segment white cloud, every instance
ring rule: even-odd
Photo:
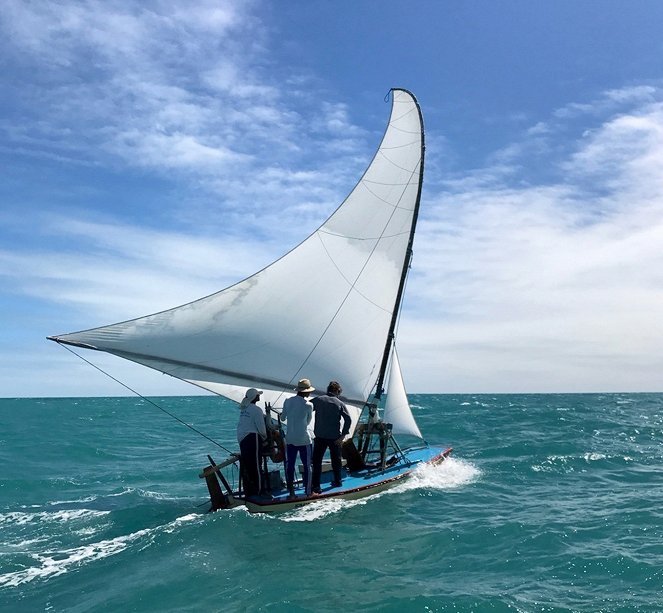
[[[119,153],[130,151],[132,156],[136,156],[136,165],[140,164],[152,168],[179,168],[194,169],[198,172],[210,172],[223,169],[224,166],[249,161],[250,156],[233,151],[221,145],[213,146],[201,142],[195,137],[184,134],[143,133],[136,131],[132,131],[117,134],[114,150]]]
[[[56,161],[157,175],[179,183],[189,193],[201,187],[206,196],[164,212],[164,218],[181,220],[180,231],[160,231],[91,210],[48,215],[35,210],[28,228],[6,217],[3,230],[26,240],[0,252],[5,298],[38,298],[52,309],[38,327],[39,336],[90,326],[160,310],[209,293],[257,270],[304,238],[345,196],[360,175],[375,143],[365,130],[353,124],[347,106],[312,95],[307,75],[281,72],[270,63],[265,32],[248,2],[24,2],[9,0],[3,4],[0,50],[16,67],[5,74],[5,97],[16,115],[0,124],[4,151]],[[491,165],[446,177],[430,164],[400,338],[402,360],[410,391],[527,391],[651,389],[658,384],[663,363],[663,249],[663,109],[659,87],[644,85],[608,91],[594,101],[568,104],[495,153]],[[61,362],[39,366],[56,381],[63,373]],[[450,147],[440,135],[429,141],[429,160],[435,144]],[[45,241],[37,251],[26,238],[29,234]],[[0,384],[13,386],[14,371]],[[52,326],[63,317],[63,330]]]
[[[509,181],[496,182],[497,173],[487,167],[489,180],[463,184],[452,193],[436,195],[434,204],[428,203],[418,234],[414,270],[408,289],[408,308],[401,331],[403,364],[414,363],[412,378],[418,389],[461,391],[659,390],[659,373],[663,365],[663,209],[663,117],[660,104],[647,103],[606,119],[591,130],[591,137],[577,138],[577,150],[562,162],[559,182],[518,188]]]
[[[87,221],[48,216],[41,224],[44,238],[57,235],[76,247],[22,251],[0,251],[0,274],[18,291],[27,296],[65,305],[84,314],[88,325],[99,325],[168,308],[214,292],[261,268],[269,262],[272,254],[265,248],[231,236],[198,236],[133,227],[116,223]]]
[[[20,77],[10,95],[24,121],[6,121],[0,128],[6,139],[5,150],[41,158],[105,167],[121,165],[185,184],[187,192],[195,185],[220,200],[228,209],[251,210],[265,217],[294,215],[315,203],[323,209],[332,206],[352,187],[374,144],[367,145],[367,133],[352,124],[345,105],[325,101],[311,92],[311,81],[288,70],[287,78],[272,66],[263,42],[266,38],[263,27],[253,14],[253,2],[200,2],[196,4],[154,1],[142,3],[127,2],[10,2],[0,32],[6,39],[0,46],[31,74],[29,97]],[[188,201],[171,214],[184,220],[192,217]],[[221,223],[217,215],[207,215],[207,224]]]

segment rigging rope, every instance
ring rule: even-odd
[[[321,237],[324,225],[315,232],[330,260],[337,269],[339,273],[349,284],[349,288],[347,292],[330,321],[321,334],[306,357],[304,359],[292,378],[293,381],[302,371],[304,367],[332,325],[346,303],[353,291],[355,291],[370,302],[376,306],[375,303],[356,290],[356,286],[363,273],[378,247],[380,241],[385,235],[386,230],[398,207],[407,189],[421,162],[421,158],[413,170],[410,173],[410,179],[405,183],[398,199],[375,243],[359,272],[357,273],[354,281],[347,280],[327,249]],[[405,256],[408,260],[408,271],[411,258],[411,251],[409,248]],[[400,317],[400,309],[396,317]],[[367,398],[364,406],[367,405]]]
[[[88,360],[65,344],[56,341],[61,346],[100,372],[116,382],[149,404],[150,404],[201,436],[214,444],[229,454],[233,453],[221,444],[191,425],[181,419],[150,399],[144,396],[100,367]]]

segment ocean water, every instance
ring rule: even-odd
[[[663,612],[663,394],[599,394],[588,395],[416,395],[410,397],[419,424],[429,442],[454,446],[453,458],[439,466],[425,468],[395,490],[356,502],[324,502],[278,516],[252,515],[241,509],[208,513],[205,482],[197,477],[209,453],[219,461],[224,455],[217,447],[144,401],[130,398],[0,399],[0,611],[376,611]],[[214,397],[158,398],[161,406],[232,449],[237,409]]]

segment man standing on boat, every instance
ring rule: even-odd
[[[345,405],[338,397],[342,392],[342,388],[338,382],[332,380],[327,387],[327,394],[313,399],[312,402],[315,413],[313,460],[312,489],[313,493],[321,493],[320,487],[322,460],[327,448],[329,449],[334,479],[331,484],[333,488],[342,486],[341,469],[342,464],[341,453],[341,447],[344,439],[350,431],[351,423],[351,418]],[[341,418],[344,422],[341,430]]]
[[[310,393],[315,390],[308,379],[301,379],[296,388],[297,395],[288,399],[284,402],[281,417],[287,424],[286,441],[286,481],[290,497],[294,499],[294,485],[295,467],[298,453],[303,465],[303,482],[306,495],[310,495],[311,480],[310,482],[311,446],[312,439],[309,427],[312,420],[313,405],[308,400]]]
[[[241,465],[241,470],[244,482],[244,496],[259,495],[261,488],[260,463],[262,442],[267,436],[265,421],[265,415],[262,409],[255,404],[259,401],[262,392],[254,388],[249,388],[240,404],[240,415],[237,427],[237,438],[240,447]]]

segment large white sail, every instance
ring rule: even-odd
[[[264,401],[282,401],[300,378],[308,377],[316,388],[324,390],[330,380],[340,381],[346,400],[359,407],[367,400],[378,377],[394,311],[398,308],[402,277],[409,257],[409,246],[416,222],[423,169],[423,130],[419,106],[410,92],[394,89],[389,122],[380,147],[359,183],[336,211],[314,233],[280,259],[254,275],[215,294],[172,309],[120,323],[53,337],[57,342],[104,351],[144,365],[235,400],[240,400],[248,386],[265,390]]]
[[[387,392],[383,417],[383,421],[392,424],[392,430],[393,434],[398,434],[411,435],[423,439],[421,432],[413,416],[406,393],[400,365],[395,347],[394,347],[388,383]]]

